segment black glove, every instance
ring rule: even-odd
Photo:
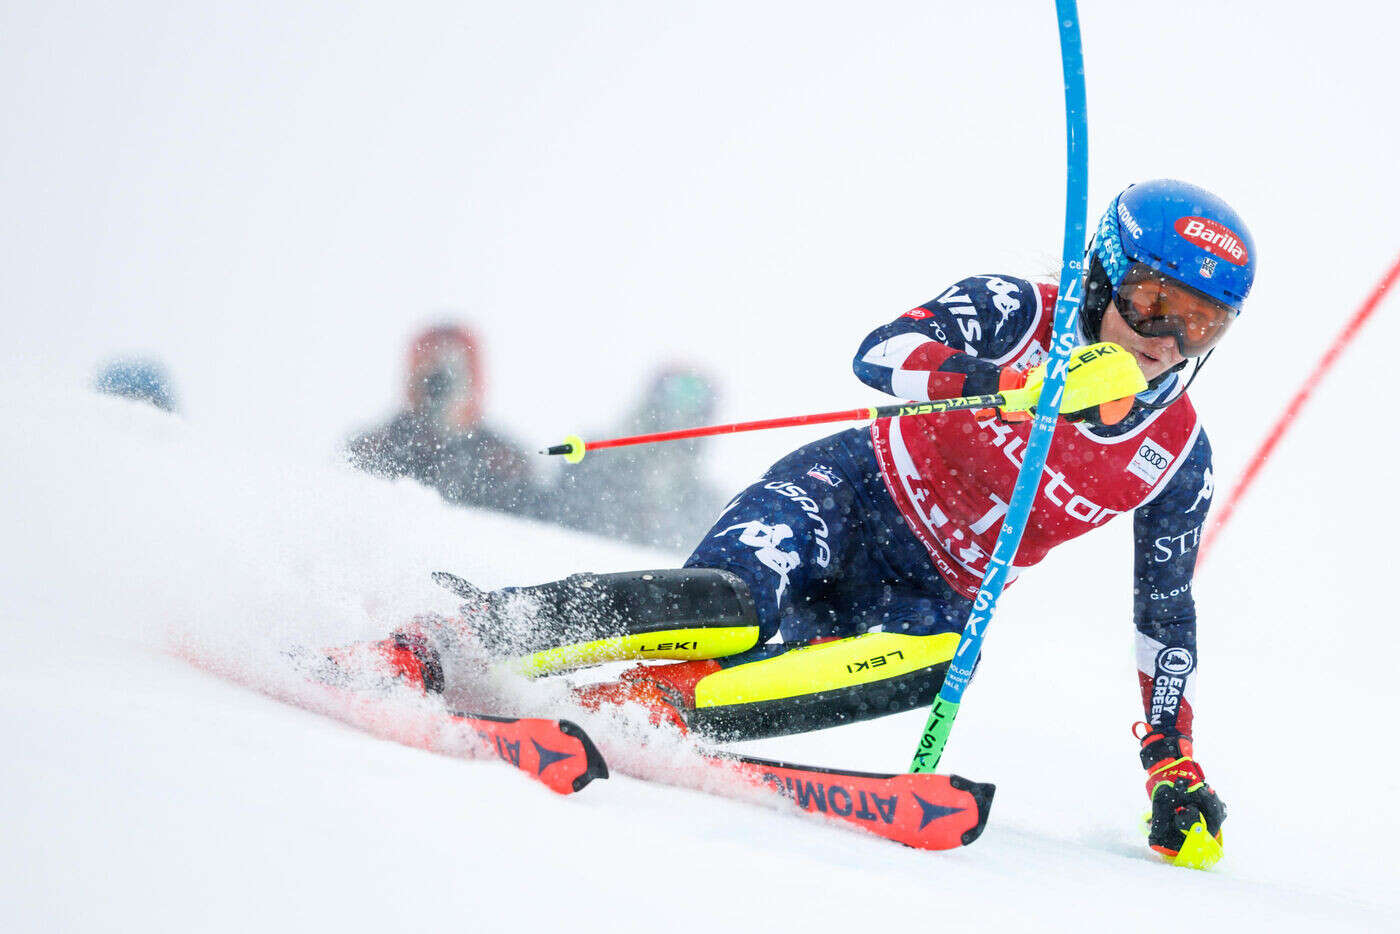
[[[1204,819],[1208,833],[1219,842],[1226,813],[1225,804],[1206,782],[1202,768],[1194,759],[1191,738],[1183,734],[1153,729],[1146,724],[1136,724],[1133,732],[1141,741],[1140,759],[1148,774],[1146,789],[1152,808],[1148,839],[1151,848],[1169,858],[1175,858],[1185,842],[1187,833],[1198,821]],[[1146,728],[1140,734],[1138,726]]]

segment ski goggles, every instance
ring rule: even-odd
[[[1128,270],[1114,295],[1114,304],[1130,328],[1144,337],[1172,336],[1183,356],[1192,357],[1204,355],[1216,345],[1238,313],[1236,309],[1142,263],[1135,263]]]

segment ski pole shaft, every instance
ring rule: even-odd
[[[967,396],[924,402],[909,402],[879,406],[873,406],[830,412],[706,426],[586,442],[577,435],[571,435],[561,443],[542,449],[540,454],[561,455],[570,463],[579,463],[587,451],[668,441],[787,427],[941,413],[964,410],[1000,408],[1009,411],[1026,411],[1037,403],[1035,395],[1017,389],[1001,393]]]

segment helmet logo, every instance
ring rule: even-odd
[[[1120,198],[1117,205],[1117,212],[1119,219],[1135,239],[1140,239],[1143,235],[1143,230],[1140,225],[1136,222],[1131,213]]]
[[[1174,225],[1175,231],[1184,238],[1209,253],[1237,266],[1244,266],[1249,260],[1248,251],[1236,234],[1222,224],[1208,218],[1190,216],[1179,218]]]

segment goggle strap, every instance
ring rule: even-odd
[[[1144,407],[1153,410],[1160,410],[1168,407],[1185,395],[1205,364],[1213,354],[1215,349],[1213,347],[1202,356],[1197,359],[1198,361],[1191,374],[1179,392],[1173,395],[1165,401],[1157,402],[1141,402]]]

